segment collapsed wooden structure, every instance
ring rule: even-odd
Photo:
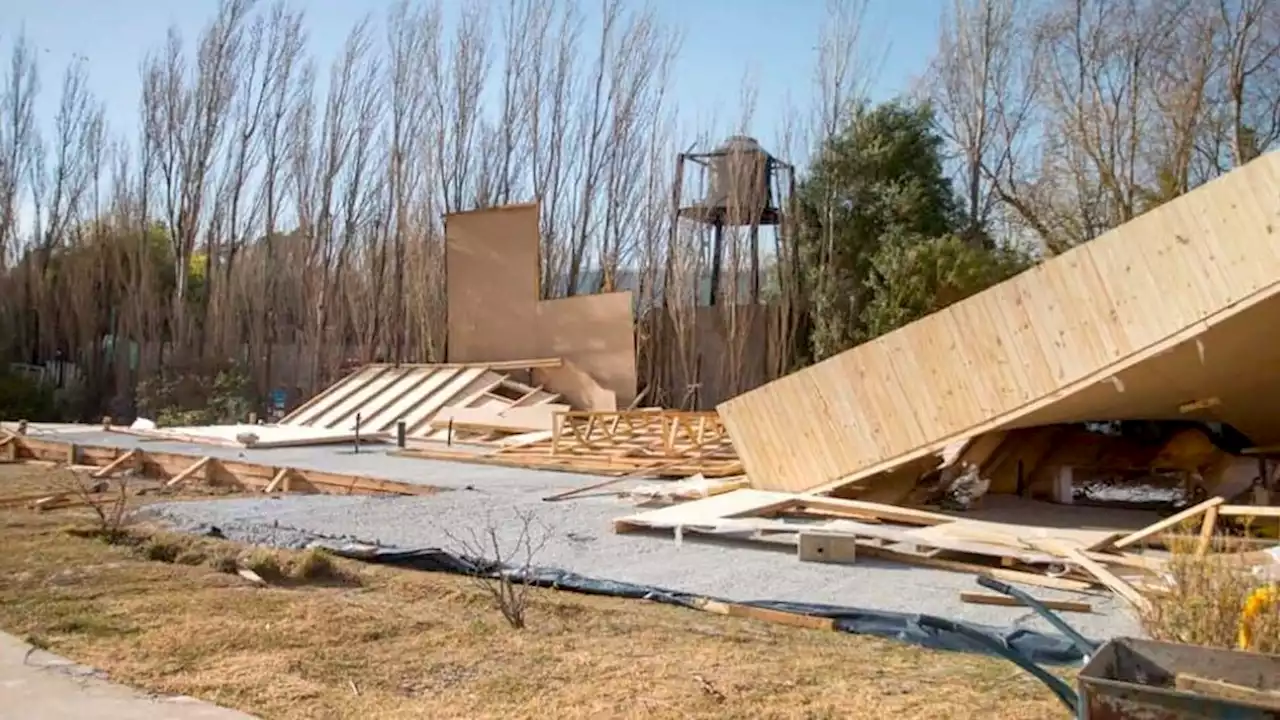
[[[1221,497],[1212,498],[1169,517],[1130,532],[989,522],[899,506],[812,495],[745,489],[738,489],[697,500],[632,514],[615,520],[617,533],[652,531],[672,532],[677,542],[690,535],[794,548],[799,561],[853,565],[866,557],[943,570],[981,574],[1005,581],[1062,591],[1091,592],[1099,588],[1109,590],[1141,611],[1149,606],[1148,594],[1162,591],[1162,572],[1167,561],[1160,557],[1134,553],[1145,545],[1160,545],[1168,534],[1193,526],[1194,552],[1201,557],[1208,553],[1220,519],[1236,517],[1280,518],[1280,508],[1227,505]],[[1275,562],[1268,554],[1259,553],[1258,562]],[[967,602],[987,602],[986,596],[973,596]],[[1079,606],[1066,609],[1089,611]]]
[[[1280,345],[1257,342],[1257,329],[1280,322],[1280,153],[1271,153],[1001,284],[886,335],[725,402],[718,407],[755,489],[824,494],[885,473],[940,451],[948,445],[1002,430],[1097,420],[1189,418],[1227,422],[1260,444],[1280,443],[1280,416],[1272,399],[1280,394]]]
[[[697,473],[707,477],[724,477],[742,474],[742,466],[722,423],[714,412],[686,412],[655,409],[613,412],[556,411],[549,417],[550,429],[498,436],[506,427],[501,422],[473,423],[455,428],[472,436],[459,441],[472,447],[442,447],[422,445],[399,453],[408,456],[613,476],[642,477],[686,477]]]

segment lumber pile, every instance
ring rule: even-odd
[[[615,520],[614,532],[671,531],[678,543],[687,535],[702,535],[766,545],[794,547],[799,561],[850,564],[865,556],[929,568],[988,575],[1002,581],[1065,591],[1108,590],[1142,611],[1149,605],[1143,591],[1158,589],[1165,560],[1135,551],[1188,524],[1197,526],[1200,542],[1195,552],[1205,554],[1219,518],[1250,515],[1280,518],[1280,508],[1227,505],[1219,496],[1128,534],[1119,531],[1047,527],[974,520],[914,508],[814,495],[747,489],[738,489],[701,499],[629,515]],[[966,602],[1007,602],[973,594]],[[1058,603],[1063,609],[1080,611],[1079,605]]]
[[[546,419],[548,428],[527,431],[532,422],[508,421],[501,412],[498,420],[487,423],[471,422],[453,430],[470,434],[452,439],[473,448],[419,446],[401,453],[408,456],[622,477],[686,477],[699,474],[707,478],[719,478],[742,474],[741,463],[716,412],[690,412],[653,409],[602,412],[553,410]]]

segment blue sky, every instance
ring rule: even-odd
[[[648,0],[663,20],[680,28],[685,37],[673,78],[674,97],[681,107],[682,126],[722,127],[738,120],[743,79],[748,76],[758,87],[757,108],[750,131],[768,146],[774,138],[788,100],[792,107],[807,108],[811,100],[813,68],[826,0]],[[66,65],[80,55],[88,59],[92,89],[106,104],[108,122],[115,133],[135,134],[139,91],[139,67],[147,52],[160,46],[170,25],[177,25],[184,38],[193,39],[215,12],[218,0],[5,0],[5,21],[0,30],[0,51],[7,53],[15,33],[22,28],[39,52],[43,89],[38,107],[42,127],[48,128],[56,108],[60,77]],[[872,88],[874,98],[885,99],[907,89],[922,72],[936,44],[938,15],[945,0],[873,0],[867,16],[868,38],[879,45],[880,73]],[[367,13],[383,14],[391,0],[299,0],[298,5],[306,9],[311,49],[325,68],[351,26]],[[486,0],[444,0],[449,17],[466,3]],[[583,10],[595,14],[599,2],[583,0]]]

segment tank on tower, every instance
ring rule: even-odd
[[[710,152],[691,158],[705,165],[708,176],[708,192],[706,197],[692,206],[681,208],[681,216],[718,226],[777,225],[779,218],[772,186],[776,161],[754,138],[738,135],[730,138]]]

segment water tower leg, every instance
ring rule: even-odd
[[[709,297],[709,305],[716,306],[720,292],[720,279],[723,260],[724,227],[722,219],[717,219],[714,223],[714,229],[713,254],[711,266]]]

